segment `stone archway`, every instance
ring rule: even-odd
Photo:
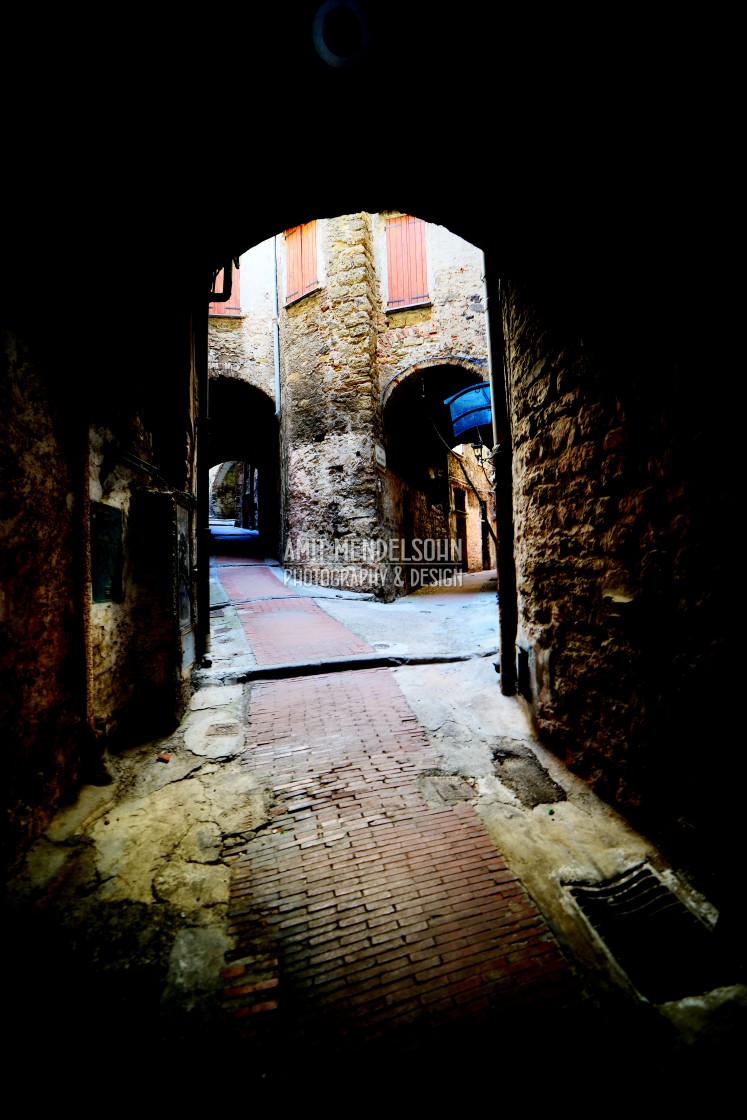
[[[258,534],[258,546],[268,556],[279,555],[280,457],[278,425],[273,401],[261,390],[236,377],[217,376],[210,379],[211,428],[210,433],[210,513],[232,521],[239,527],[256,530]]]
[[[455,393],[484,378],[485,363],[463,359],[432,365],[415,365],[392,379],[383,392],[383,427],[387,451],[390,510],[394,527],[404,541],[408,557],[408,589],[415,590],[427,570],[427,582],[433,582],[433,571],[478,570],[496,565],[495,546],[485,548],[486,522],[495,541],[492,481],[480,465],[470,445],[458,443],[453,438],[449,411],[444,402]],[[414,543],[429,541],[432,554],[442,557],[437,565],[420,563],[423,546]]]

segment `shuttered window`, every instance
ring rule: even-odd
[[[387,219],[386,228],[388,272],[388,294],[387,307],[392,310],[429,303],[426,263],[425,234],[425,222],[409,215]]]
[[[316,233],[316,221],[285,230],[287,272],[286,303],[290,303],[320,287],[317,271]]]
[[[226,302],[210,302],[208,311],[209,315],[228,316],[238,316],[242,315],[240,296],[239,270],[232,263],[231,267],[232,273],[231,296]],[[224,269],[218,273],[213,289],[216,294],[224,291]]]

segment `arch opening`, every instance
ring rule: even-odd
[[[279,530],[280,480],[278,424],[273,402],[264,392],[236,378],[217,376],[210,379],[210,418],[209,519],[230,523],[248,535],[235,538],[234,548],[243,548],[255,555],[277,558],[280,551]]]
[[[384,429],[390,466],[393,521],[399,528],[407,561],[406,591],[449,578],[449,573],[490,570],[496,567],[495,501],[491,476],[482,463],[483,430],[467,431],[456,442],[448,400],[475,383],[475,370],[447,364],[415,369],[392,387],[384,408]],[[442,565],[430,566],[421,564],[424,542],[440,541],[439,553],[444,559]]]

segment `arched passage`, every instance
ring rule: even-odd
[[[4,583],[7,679],[18,694],[19,671],[34,663],[16,637],[48,630],[41,604],[70,602],[49,579],[86,569],[81,559],[85,523],[68,515],[85,508],[84,427],[103,412],[145,486],[156,466],[176,491],[186,487],[178,453],[160,456],[156,429],[151,464],[147,415],[158,389],[157,425],[174,424],[173,445],[182,440],[182,406],[174,407],[174,392],[185,380],[188,307],[205,314],[205,274],[273,231],[326,214],[396,206],[447,226],[487,252],[489,290],[497,274],[530,278],[541,320],[526,342],[545,335],[555,346],[546,363],[555,378],[549,387],[582,401],[589,384],[589,319],[602,321],[615,357],[622,338],[631,340],[609,389],[614,427],[599,437],[619,446],[641,446],[640,475],[660,487],[665,516],[673,497],[691,492],[698,546],[689,550],[689,578],[675,584],[660,565],[665,553],[655,547],[643,591],[653,584],[656,626],[648,606],[609,615],[603,599],[587,612],[584,633],[625,633],[650,620],[652,681],[667,677],[673,697],[705,695],[702,727],[710,735],[724,675],[722,661],[713,659],[713,689],[699,690],[680,673],[702,649],[712,649],[710,615],[692,625],[691,601],[700,609],[704,588],[730,586],[718,552],[735,519],[721,515],[726,495],[725,452],[739,445],[724,428],[737,410],[721,408],[719,371],[734,365],[713,355],[731,317],[733,286],[719,257],[731,242],[730,145],[698,122],[718,120],[726,138],[730,124],[720,83],[711,83],[714,113],[708,114],[708,86],[691,80],[690,59],[704,52],[701,20],[673,51],[669,22],[649,23],[645,37],[632,20],[618,66],[607,51],[590,51],[578,28],[519,27],[496,43],[469,14],[448,23],[398,11],[396,33],[372,36],[371,67],[325,67],[311,47],[310,24],[280,8],[266,11],[261,34],[253,10],[237,38],[262,61],[277,30],[292,103],[302,104],[310,89],[336,129],[326,143],[319,127],[297,128],[280,144],[276,114],[256,112],[252,120],[251,150],[272,154],[273,174],[257,177],[250,204],[207,207],[216,190],[216,160],[204,160],[205,96],[199,81],[191,95],[174,52],[150,46],[137,100],[111,64],[98,82],[57,82],[53,110],[20,114],[7,145],[19,169],[3,261],[12,298],[1,301],[20,337],[34,341],[55,422],[49,427],[71,480],[46,527],[55,540],[54,564],[25,532],[40,521],[37,486],[18,486],[10,439],[8,481],[17,508]],[[475,146],[459,135],[459,165],[448,129],[416,159],[362,141],[361,120],[374,95],[373,62],[404,131],[411,92],[432,90],[434,74],[448,74],[450,90],[466,89],[484,124],[474,130]],[[74,757],[60,737],[58,712],[75,711],[74,725],[86,725],[84,640],[69,621],[49,673],[28,675],[21,755],[34,790],[47,753],[50,773],[61,773],[60,758]],[[42,306],[39,299],[39,261],[49,262],[51,249],[73,276],[92,276],[90,261],[108,260],[106,300],[86,322],[86,345],[70,346],[71,325],[80,322],[81,284],[55,283]],[[80,96],[91,89],[110,110],[106,145],[70,144],[67,122],[86,120]],[[165,300],[154,315],[144,302],[146,265],[168,267],[176,315]],[[683,488],[669,453],[645,457],[649,444],[661,445],[659,413],[683,436],[674,449],[692,472]],[[60,143],[65,142],[65,189],[40,206],[28,183],[53,181]],[[608,509],[634,508],[625,478],[613,475]],[[557,351],[576,338],[584,349],[579,362],[556,375]],[[172,561],[168,541],[144,551],[145,574]],[[609,725],[589,712],[593,766],[599,764],[598,729]],[[5,433],[11,419],[26,456],[29,429],[4,410]],[[658,347],[651,377],[635,373],[654,343]],[[51,462],[46,443],[38,439],[41,481]],[[258,64],[246,94],[262,104]],[[474,169],[492,164],[499,171],[480,187]],[[666,712],[653,692],[640,713]],[[672,752],[682,757],[681,740],[664,724]],[[501,685],[509,674],[514,650],[507,642]],[[695,775],[703,739],[690,749]],[[25,728],[42,728],[31,750]],[[610,723],[632,707],[624,696]],[[51,680],[65,683],[61,696],[48,688]],[[501,611],[511,600],[501,579]],[[16,51],[20,76],[29,58]],[[555,585],[576,587],[565,572]],[[56,55],[70,71],[70,51]],[[567,696],[579,697],[573,674]],[[418,118],[410,117],[414,147]],[[177,113],[171,94],[181,89]],[[526,379],[536,381],[533,360]]]
[[[393,517],[409,556],[409,588],[414,589],[423,582],[433,582],[440,566],[420,563],[424,545],[415,542],[442,541],[440,548],[430,545],[430,552],[443,556],[444,570],[455,568],[462,571],[489,569],[495,566],[495,511],[491,479],[470,444],[454,438],[450,413],[445,402],[456,393],[485,378],[484,364],[465,362],[416,367],[396,377],[384,391],[383,422],[388,459]]]
[[[236,498],[234,519],[242,528],[256,529],[259,535],[254,547],[265,556],[277,557],[279,550],[279,442],[278,425],[272,400],[262,391],[236,378],[217,376],[209,380],[210,427],[209,432],[209,465],[226,464],[226,470],[216,472],[216,481],[224,482],[229,473],[228,464],[234,464],[233,475]]]
[[[501,596],[498,609],[504,670],[500,679],[501,689],[511,695],[515,688],[516,587],[512,540],[511,444],[503,389],[501,315],[495,314],[486,339],[465,338],[489,307],[500,308],[499,274],[506,245],[502,242],[500,259],[484,227],[456,212],[447,199],[429,197],[425,181],[414,183],[400,174],[394,177],[399,209],[421,216],[433,229],[468,246],[464,261],[468,267],[452,269],[443,241],[429,259],[430,281],[440,290],[431,304],[394,318],[379,319],[375,330],[363,326],[368,306],[388,311],[382,289],[372,287],[350,320],[348,299],[362,296],[344,289],[339,264],[356,244],[359,261],[371,259],[386,284],[386,254],[376,247],[375,224],[372,241],[366,243],[366,223],[387,211],[372,207],[367,186],[348,183],[344,188],[306,184],[298,199],[284,201],[283,207],[252,215],[239,215],[223,259],[241,259],[241,291],[247,293],[245,256],[266,242],[283,243],[279,231],[314,221],[318,230],[335,227],[340,215],[358,215],[358,226],[331,240],[324,257],[321,231],[317,248],[325,266],[323,312],[304,321],[307,305],[297,300],[293,306],[293,321],[298,330],[295,354],[286,362],[282,279],[278,288],[283,407],[283,551],[299,537],[323,539],[331,527],[332,535],[401,536],[409,515],[402,502],[403,491],[387,495],[376,458],[368,481],[379,489],[356,501],[350,517],[341,509],[337,493],[324,504],[328,481],[325,457],[331,450],[319,439],[321,417],[336,430],[346,424],[339,409],[334,417],[332,387],[352,370],[357,379],[365,369],[371,384],[356,388],[357,403],[370,392],[371,414],[386,431],[395,412],[401,416],[402,433],[393,435],[395,474],[399,447],[410,448],[410,459],[423,461],[423,453],[439,456],[445,451],[430,423],[412,436],[412,412],[405,406],[401,411],[393,404],[406,381],[422,378],[424,369],[452,369],[451,377],[436,375],[429,380],[440,406],[450,396],[482,379],[490,383],[495,425],[491,446],[501,444],[501,459],[490,464],[496,473],[491,488],[501,486],[501,502],[491,493],[489,503],[497,522],[495,534],[487,530],[487,502],[480,504],[466,479],[457,497],[484,524],[471,534],[478,550],[468,568],[500,568]],[[449,536],[451,512],[448,486],[442,502],[420,502],[432,522],[441,504],[441,523],[422,525],[427,536]],[[314,516],[288,522],[291,499],[301,490],[309,490]],[[313,436],[303,453],[296,454],[292,484],[287,481],[288,461],[304,427]],[[357,448],[357,467],[365,466],[379,436],[373,429]],[[340,346],[352,324],[364,344],[357,354],[344,353]],[[357,278],[364,286],[374,275],[347,268],[345,278]],[[439,321],[431,321],[430,307],[441,309]],[[359,518],[362,511],[371,517],[364,528]],[[464,307],[465,282],[473,284]],[[408,365],[415,353],[424,356],[416,364]],[[449,430],[447,413],[442,414],[443,428]],[[434,442],[435,452],[418,445]],[[263,300],[253,303],[255,316]],[[293,415],[291,432],[285,429]],[[330,465],[339,471],[339,460]]]
[[[383,405],[384,428],[391,465],[405,478],[416,477],[424,467],[432,467],[441,461],[451,445],[451,418],[445,402],[450,396],[485,378],[483,367],[477,363],[466,366],[450,363],[417,367],[402,374],[385,391]]]

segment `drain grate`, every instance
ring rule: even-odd
[[[656,1004],[698,994],[737,982],[731,962],[720,953],[713,932],[688,906],[684,904],[649,866],[642,864],[602,883],[566,883],[565,888],[640,993]]]
[[[440,807],[473,800],[475,796],[475,790],[468,780],[459,776],[443,774],[437,771],[426,771],[419,777],[419,786],[427,804],[432,807]]]

